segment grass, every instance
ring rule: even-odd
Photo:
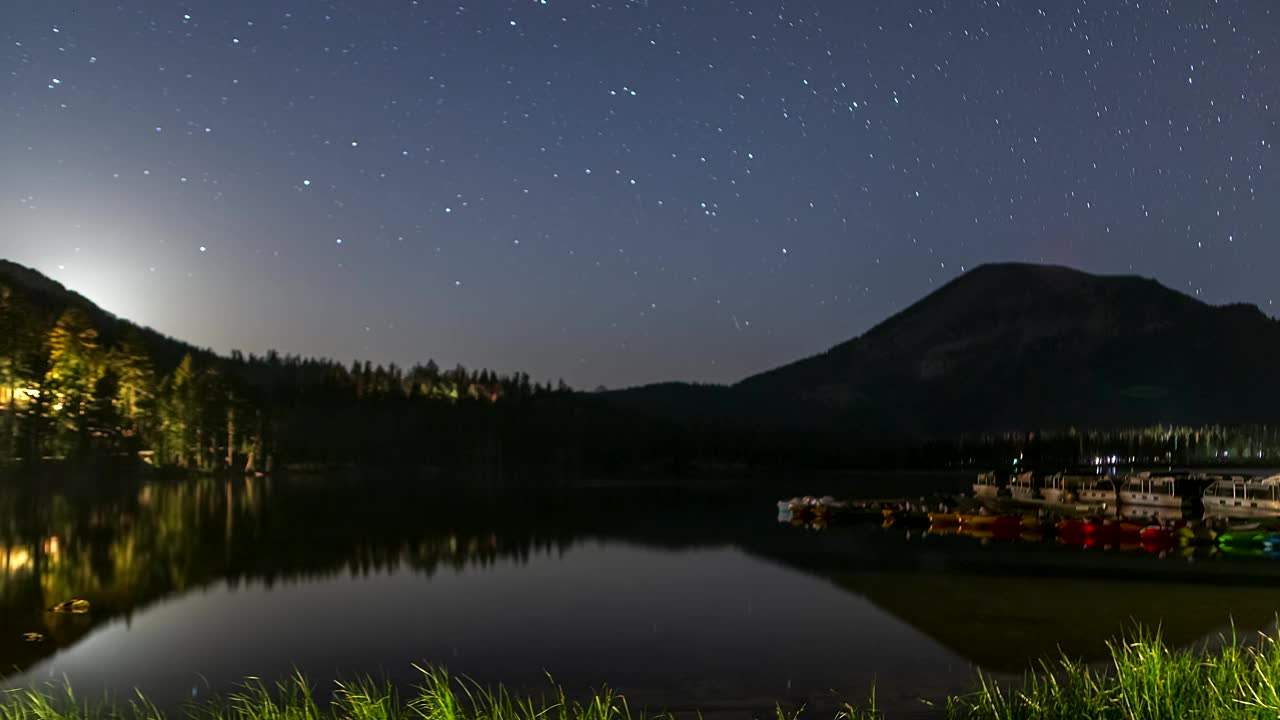
[[[1277,636],[1261,633],[1256,644],[1243,643],[1234,635],[1224,638],[1221,648],[1170,649],[1158,633],[1138,631],[1131,639],[1110,642],[1111,661],[1104,667],[1091,667],[1064,658],[1054,663],[1043,663],[1038,670],[1027,675],[1020,689],[1003,688],[983,675],[979,677],[979,689],[971,695],[948,699],[948,717],[975,720],[1060,720],[1083,718],[1094,720],[1164,720],[1183,717],[1210,720],[1247,720],[1280,718],[1280,647]]]
[[[1066,659],[1043,663],[1016,687],[1006,687],[979,673],[974,693],[948,698],[938,712],[951,720],[1168,720],[1187,717],[1208,720],[1256,720],[1280,717],[1280,636],[1260,633],[1256,643],[1243,643],[1233,634],[1215,648],[1172,649],[1157,632],[1137,632],[1131,638],[1110,643],[1111,661],[1104,666],[1090,666]],[[390,684],[371,681],[337,682],[323,696],[300,674],[273,686],[253,677],[225,698],[187,707],[181,714],[190,720],[674,720],[673,715],[633,712],[624,696],[606,687],[584,701],[569,700],[562,688],[552,683],[549,697],[517,697],[504,688],[488,689],[435,668],[421,668],[421,681],[412,694],[402,695]],[[162,711],[139,694],[126,703],[88,703],[76,697],[67,685],[47,691],[19,689],[0,693],[0,720],[168,720]],[[885,720],[873,694],[867,707],[844,705],[834,720]],[[775,720],[802,720],[803,711],[788,714],[778,707]]]

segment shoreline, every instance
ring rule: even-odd
[[[832,705],[787,707],[775,701],[771,718],[790,720],[831,712],[834,720],[884,720],[915,716],[978,720],[1011,720],[1015,718],[1093,718],[1097,720],[1212,716],[1226,720],[1274,717],[1280,710],[1280,632],[1262,632],[1244,639],[1233,634],[1192,648],[1170,649],[1158,631],[1139,630],[1109,643],[1111,657],[1108,663],[1089,665],[1065,658],[1044,661],[1026,672],[1021,682],[1002,682],[989,673],[974,670],[974,691],[930,703],[922,698],[915,712],[903,709],[894,714],[879,709],[875,687],[863,701],[833,700]],[[272,684],[248,677],[237,690],[182,705],[178,712],[167,712],[136,692],[126,701],[84,702],[67,683],[50,683],[43,689],[6,688],[0,696],[0,716],[7,720],[160,720],[182,717],[198,720],[269,720],[283,718],[324,720],[675,720],[687,717],[751,717],[761,720],[759,702],[713,703],[701,708],[673,704],[662,710],[632,707],[625,693],[606,685],[581,698],[571,696],[548,675],[547,691],[536,695],[516,693],[501,685],[484,687],[441,668],[413,666],[421,678],[409,694],[389,683],[366,679],[318,684],[299,674]]]

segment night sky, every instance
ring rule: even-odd
[[[969,267],[998,260],[1044,261],[1109,273],[1138,273],[1212,302],[1252,301],[1274,316],[1280,265],[1280,5],[1273,0],[1012,0],[637,1],[237,0],[11,0],[0,9],[0,256],[34,266],[118,314],[203,346],[411,364],[427,360],[558,378],[585,389],[671,379],[730,381],[827,348],[864,331]]]

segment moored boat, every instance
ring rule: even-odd
[[[1064,473],[1056,473],[1046,477],[1040,490],[1040,495],[1046,502],[1058,504],[1073,497],[1072,491],[1076,485],[1075,478]]]
[[[1000,493],[1000,487],[996,473],[992,472],[985,472],[979,474],[976,481],[972,487],[975,496],[992,498],[997,497]]]
[[[962,515],[955,513],[929,513],[930,526],[939,528],[946,527],[955,527],[960,525],[962,521]]]
[[[1012,499],[1020,501],[1029,501],[1035,499],[1037,494],[1037,490],[1034,473],[1030,471],[1026,471],[1015,475],[1011,478],[1008,485],[1009,493]]]
[[[1182,491],[1178,477],[1171,475],[1154,475],[1148,471],[1127,475],[1118,490],[1118,502],[1123,505],[1133,505],[1180,508],[1190,500]]]
[[[1216,544],[1218,533],[1206,525],[1196,524],[1189,524],[1175,530],[1175,535],[1177,540],[1180,545],[1188,546],[1195,545],[1212,545]]]
[[[1205,489],[1202,499],[1206,515],[1225,517],[1280,517],[1280,475],[1260,479],[1237,476],[1218,478]]]
[[[1116,506],[1118,497],[1116,485],[1111,478],[1103,476],[1079,477],[1079,483],[1075,489],[1076,499],[1081,502],[1100,505],[1107,507]]]
[[[1242,529],[1222,533],[1217,537],[1217,542],[1220,547],[1242,547],[1261,546],[1267,536],[1272,534],[1272,531],[1263,529]]]

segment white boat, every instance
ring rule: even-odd
[[[1114,488],[1108,483],[1105,490],[1098,489],[1099,477],[1095,475],[1069,475],[1064,472],[1046,476],[1039,491],[1041,496],[1046,502],[1054,504],[1066,504],[1079,502],[1094,503],[1114,503],[1115,497]],[[1091,498],[1081,497],[1082,492],[1091,493]]]
[[[1036,499],[1036,486],[1033,472],[1027,471],[1015,475],[1010,479],[1009,486],[1010,495],[1014,500],[1027,501]]]
[[[995,472],[987,472],[978,474],[977,480],[973,486],[973,492],[976,497],[997,497],[1000,493],[1000,487]]]
[[[1203,504],[1206,515],[1229,517],[1280,517],[1280,475],[1260,479],[1237,476],[1219,478],[1206,488],[1202,497]]]
[[[1181,508],[1188,499],[1180,493],[1179,478],[1172,475],[1153,475],[1149,470],[1128,475],[1124,480],[1118,491],[1118,502],[1122,505],[1132,505]]]
[[[1118,505],[1118,493],[1115,483],[1111,478],[1104,476],[1079,476],[1079,483],[1074,490],[1077,502],[1110,506]]]

